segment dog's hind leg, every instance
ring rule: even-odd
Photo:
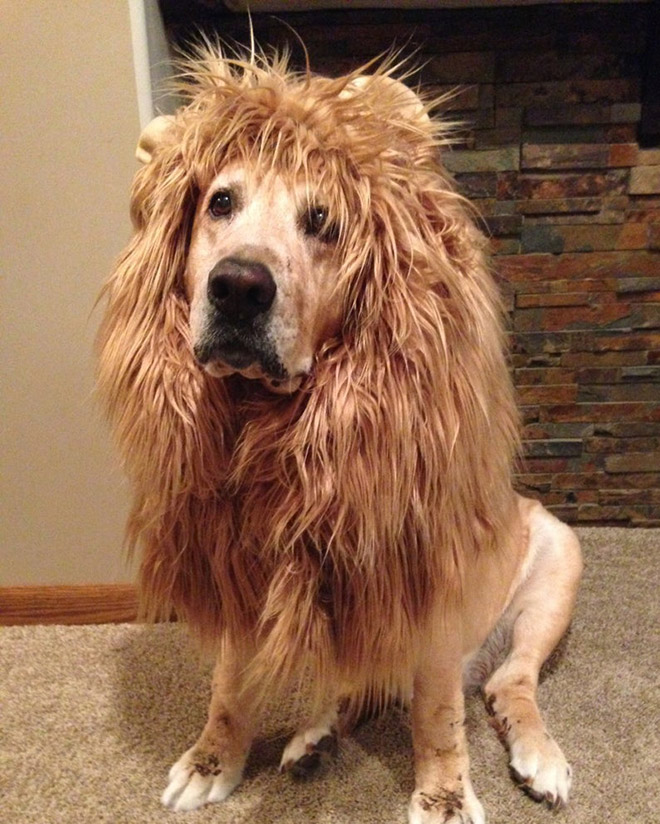
[[[317,773],[324,763],[336,755],[338,747],[338,736],[344,732],[346,720],[348,700],[334,695],[332,699],[308,724],[301,727],[284,749],[280,764],[280,770],[287,772],[297,778],[308,778]]]
[[[566,803],[571,781],[571,770],[562,752],[545,728],[536,701],[536,693],[540,668],[556,646],[569,625],[582,567],[580,548],[573,531],[537,504],[522,502],[527,511],[529,573],[514,595],[507,612],[513,619],[511,650],[503,664],[493,673],[483,689],[487,708],[493,717],[493,725],[509,749],[511,774],[529,795],[537,801],[545,800],[553,808]]]
[[[185,753],[172,767],[169,774],[169,783],[162,796],[162,804],[177,811],[193,810],[207,803],[223,801],[240,782],[256,723],[255,708],[237,700],[240,690],[240,675],[243,670],[243,661],[229,645],[225,644],[214,671],[211,699],[206,726],[195,745]]]

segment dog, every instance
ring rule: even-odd
[[[572,770],[541,719],[535,698],[539,669],[568,628],[581,572],[580,546],[574,533],[537,502],[520,497],[512,488],[512,465],[519,451],[519,421],[505,355],[504,312],[488,266],[486,241],[441,163],[452,136],[429,112],[436,103],[395,77],[401,67],[373,63],[338,79],[291,71],[285,56],[229,58],[207,45],[187,61],[180,87],[185,100],[175,115],[158,117],[141,135],[130,209],[136,232],[105,287],[107,306],[99,335],[98,385],[134,491],[126,541],[142,550],[140,580],[147,618],[177,614],[217,657],[207,724],[196,744],[173,765],[162,801],[177,811],[224,800],[238,785],[264,704],[304,675],[311,685],[308,716],[284,751],[281,767],[297,775],[312,769],[335,736],[346,735],[361,712],[399,700],[410,703],[416,784],[408,812],[410,824],[483,824],[485,815],[471,784],[464,723],[464,685],[477,673],[493,723],[509,750],[511,771],[527,794],[554,807],[567,802]],[[489,673],[504,638],[507,642],[505,661]]]

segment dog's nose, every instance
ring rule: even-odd
[[[208,281],[208,299],[226,317],[233,320],[250,321],[270,308],[274,300],[276,292],[276,285],[271,273],[267,266],[259,262],[230,257],[220,260],[211,270]]]

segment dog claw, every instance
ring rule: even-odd
[[[561,796],[548,791],[542,792],[533,788],[533,777],[523,777],[519,772],[510,767],[510,773],[517,786],[529,797],[534,801],[538,803],[545,802],[551,811],[556,811],[562,808],[565,803]]]
[[[521,786],[525,793],[536,802],[539,803],[543,802],[545,799],[545,795],[534,790],[531,786],[525,784]]]

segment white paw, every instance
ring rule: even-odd
[[[193,810],[207,803],[219,802],[225,800],[242,779],[243,764],[233,769],[221,768],[217,760],[207,756],[204,764],[195,759],[194,747],[183,755],[172,767],[169,772],[169,782],[161,798],[162,804],[176,811],[188,811]]]
[[[311,774],[321,763],[323,757],[336,752],[337,746],[336,734],[329,724],[323,723],[318,726],[311,727],[295,735],[283,751],[280,766],[280,771],[290,771],[301,776]]]
[[[441,792],[435,795],[417,791],[413,795],[409,806],[408,817],[409,824],[485,824],[485,814],[482,806],[476,797],[470,786],[466,786],[462,797],[455,793]]]
[[[510,744],[510,768],[513,775],[524,791],[537,801],[546,801],[551,808],[558,808],[567,803],[572,777],[571,769],[558,745],[549,735],[545,734],[543,738],[532,741],[522,738]]]

